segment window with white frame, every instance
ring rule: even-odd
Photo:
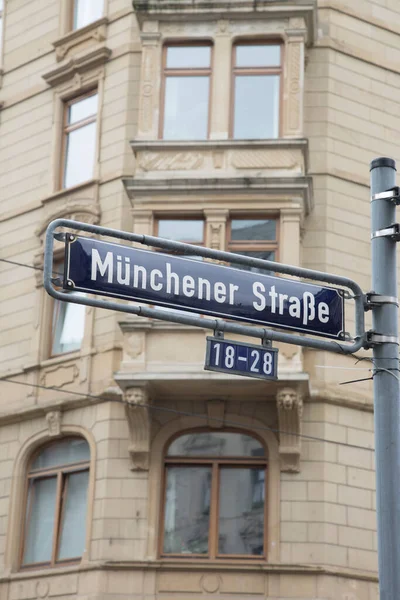
[[[96,147],[98,96],[97,89],[84,95],[66,102],[65,110],[63,140],[63,157],[62,188],[68,188],[80,184],[93,178],[94,170]]]

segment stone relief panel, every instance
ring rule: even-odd
[[[139,154],[138,165],[144,171],[150,171],[154,170],[161,171],[190,170],[197,170],[203,166],[205,157],[205,153],[197,152],[180,152],[176,153],[168,152],[144,152]]]
[[[74,363],[69,365],[58,365],[51,368],[46,369],[42,374],[40,380],[40,384],[49,387],[63,387],[70,384],[73,384],[77,378],[79,374],[79,370],[78,365]]]
[[[269,150],[231,150],[231,163],[235,168],[242,169],[252,169],[256,168],[275,169],[285,169],[294,170],[299,172],[303,172],[304,168],[303,160],[300,152],[285,150]]]

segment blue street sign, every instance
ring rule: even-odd
[[[272,326],[337,339],[344,339],[344,295],[342,290],[224,266],[135,248],[84,237],[67,236],[63,289],[136,301],[229,319]]]
[[[209,370],[240,375],[250,377],[272,380],[277,380],[278,349],[228,340],[214,337],[207,337],[207,342],[205,366],[205,370]]]

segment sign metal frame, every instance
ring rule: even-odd
[[[161,320],[189,325],[220,332],[229,332],[255,338],[286,343],[343,354],[351,354],[361,349],[366,342],[364,315],[365,296],[358,284],[349,278],[303,268],[208,248],[141,234],[137,234],[61,218],[50,223],[46,232],[44,266],[44,286],[49,295],[58,300],[118,311]],[[220,319],[200,317],[134,304],[125,304],[104,299],[86,297],[66,291],[59,291],[54,287],[52,274],[53,270],[54,238],[66,242],[66,236],[75,234],[56,232],[60,228],[100,235],[160,249],[227,262],[232,262],[307,279],[324,282],[349,289],[352,293],[347,296],[355,301],[355,337],[347,336],[345,342],[316,339],[303,334],[293,334],[257,326],[245,325]]]

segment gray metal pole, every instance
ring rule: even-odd
[[[399,368],[399,343],[384,341],[373,346],[374,369],[374,408],[375,430],[376,482],[380,600],[400,600],[400,401]],[[397,297],[396,241],[389,237],[372,237],[371,245],[372,253],[372,291],[383,296]],[[371,162],[371,199],[374,194],[389,190],[395,186],[396,172],[396,165],[394,160],[387,158],[377,158]],[[373,331],[377,334],[398,337],[398,307],[392,303],[384,303],[373,308]],[[371,201],[371,220],[372,236],[378,231],[389,227],[396,222],[396,206],[393,200],[379,199]]]

